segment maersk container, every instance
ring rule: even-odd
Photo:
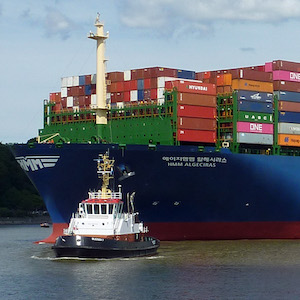
[[[177,76],[178,78],[187,79],[195,79],[195,71],[182,70],[178,70],[177,72]]]
[[[300,113],[296,112],[286,112],[280,111],[279,114],[278,118],[278,122],[291,123],[300,123]]]
[[[253,112],[272,113],[273,111],[273,104],[268,102],[262,102],[243,100],[239,100],[238,103],[238,110],[241,111]]]
[[[292,123],[278,123],[278,133],[281,134],[300,134],[300,124]]]
[[[238,133],[237,134],[237,141],[238,143],[253,144],[272,145],[273,143],[273,134],[269,134],[251,133],[246,133],[240,132]]]
[[[274,91],[274,96],[275,94],[278,98],[278,100],[294,102],[300,102],[300,94],[299,92],[281,91]]]
[[[242,90],[238,90],[237,96],[238,98],[238,100],[245,100],[261,102],[273,102],[273,94],[271,93],[262,92],[250,91]]]
[[[239,111],[237,116],[237,120],[239,121],[246,122],[250,122],[267,123],[273,123],[273,116],[274,115],[265,113],[257,112],[251,112]]]

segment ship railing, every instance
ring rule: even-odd
[[[89,192],[88,195],[89,193],[89,198],[92,199],[109,199],[107,198],[116,199],[122,199],[122,193],[120,192],[115,192],[105,193],[105,194],[101,192]]]

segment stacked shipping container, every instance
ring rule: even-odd
[[[177,91],[177,140],[181,142],[191,142],[214,143],[216,142],[216,84],[204,83],[200,81],[174,80],[166,82],[166,88],[172,90],[175,88]]]
[[[273,73],[274,87],[274,93],[277,97],[278,101],[278,145],[283,146],[300,146],[300,72],[300,64],[292,62],[278,60],[270,63],[266,63],[265,67],[267,72]]]

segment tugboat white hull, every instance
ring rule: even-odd
[[[156,254],[158,248],[160,244],[159,240],[152,237],[144,237],[144,240],[130,241],[126,241],[111,239],[106,239],[93,237],[79,236],[74,235],[72,236],[62,236],[58,237],[55,244],[52,248],[53,248],[57,257],[67,257],[90,258],[126,258],[135,257],[150,256]]]

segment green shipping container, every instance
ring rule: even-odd
[[[239,111],[238,114],[238,120],[236,121],[249,122],[268,123],[273,123],[273,116],[272,114],[257,112],[249,112]]]

